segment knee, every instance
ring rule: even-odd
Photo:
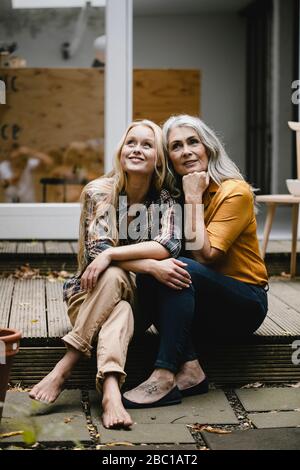
[[[204,275],[211,269],[207,267],[207,266],[199,262],[189,258],[181,257],[180,256],[179,260],[187,264],[184,268],[187,272],[188,271],[191,276],[195,275],[199,276]]]
[[[160,282],[155,279],[152,275],[148,274],[141,273],[137,273],[136,278],[136,284],[137,288],[142,290],[143,293],[147,288],[147,292],[153,289],[157,289],[161,284]]]
[[[130,280],[127,272],[120,268],[115,266],[110,266],[102,273],[98,280],[96,288],[100,289],[105,289],[106,291],[111,290],[115,291],[119,288],[125,287],[129,289],[130,288]]]
[[[116,266],[109,266],[101,275],[99,280],[103,282],[108,282],[112,283],[117,282],[121,280],[127,280],[127,272],[121,268]]]

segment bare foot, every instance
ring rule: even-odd
[[[129,428],[134,424],[129,414],[125,409],[122,403],[120,391],[119,386],[118,376],[115,374],[108,374],[105,378],[103,386],[103,392],[102,407],[103,409],[102,420],[104,427],[109,428]]]
[[[194,386],[198,384],[204,380],[206,376],[197,359],[193,361],[189,361],[182,365],[181,369],[176,376],[176,383],[179,389],[180,390],[184,390]]]
[[[174,374],[166,370],[160,369],[156,369],[147,380],[135,388],[127,392],[125,392],[123,396],[127,399],[135,403],[142,404],[150,404],[155,402],[159,400],[165,396],[173,389],[176,384]]]
[[[33,388],[29,393],[30,398],[37,400],[44,403],[53,403],[58,397],[63,389],[64,381],[65,383],[66,378],[61,375],[56,373],[55,369],[37,384]]]
[[[44,403],[53,403],[58,397],[63,389],[64,384],[70,375],[74,367],[82,355],[81,352],[69,346],[68,349],[64,357],[59,361],[51,372],[43,379],[37,384],[33,388],[29,393],[30,398],[40,401]]]

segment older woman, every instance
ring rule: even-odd
[[[227,155],[215,133],[199,119],[186,115],[169,118],[163,127],[164,141],[170,164],[176,175],[182,191],[182,202],[187,208],[185,221],[186,252],[191,258],[181,258],[191,278],[183,281],[174,278],[168,267],[169,261],[151,261],[150,275],[141,274],[137,278],[137,289],[142,310],[148,311],[149,325],[152,321],[160,332],[160,344],[154,371],[143,384],[124,394],[123,401],[126,408],[139,408],[170,404],[170,398],[178,388],[183,397],[208,392],[208,380],[198,360],[196,349],[208,339],[212,342],[231,335],[239,337],[253,333],[262,323],[267,313],[267,294],[268,278],[264,263],[260,255],[257,235],[253,192],[234,163]]]
[[[177,257],[181,248],[181,241],[175,237],[173,215],[173,200],[170,195],[173,190],[166,164],[163,150],[161,129],[151,121],[143,120],[131,124],[127,129],[116,152],[115,168],[112,173],[89,183],[83,191],[82,198],[83,205],[81,214],[78,265],[78,274],[64,284],[64,297],[68,306],[68,314],[73,327],[72,331],[63,337],[67,350],[65,355],[48,375],[30,391],[30,398],[46,402],[52,402],[56,400],[72,370],[81,357],[90,357],[95,341],[97,345],[97,388],[102,392],[103,424],[107,427],[129,427],[132,423],[131,418],[122,405],[120,389],[126,377],[124,369],[128,345],[133,333],[133,310],[135,283],[134,271],[147,272],[140,266],[139,259],[148,259],[161,260],[171,256]],[[163,205],[157,231],[153,230],[154,210]],[[184,264],[174,259],[171,263],[176,278],[175,270]],[[144,219],[136,217],[135,204],[144,215]],[[126,271],[117,265],[124,263]]]

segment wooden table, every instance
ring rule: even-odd
[[[293,278],[296,274],[296,267],[297,245],[298,221],[298,215],[299,211],[300,197],[295,196],[288,194],[287,195],[281,194],[276,195],[265,195],[257,196],[256,199],[258,203],[267,203],[267,216],[265,224],[263,236],[262,251],[262,256],[265,257],[266,250],[273,221],[276,208],[278,204],[292,205],[292,246],[291,251],[290,274]]]

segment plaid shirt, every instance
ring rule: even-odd
[[[85,242],[84,251],[85,267],[83,271],[70,278],[64,283],[63,290],[63,297],[66,302],[73,295],[82,291],[80,284],[81,276],[88,264],[90,264],[97,255],[106,249],[115,246],[123,246],[151,240],[159,243],[169,251],[171,257],[177,257],[181,249],[181,235],[178,230],[182,228],[176,223],[175,202],[171,197],[168,191],[164,189],[159,193],[153,192],[149,194],[144,204],[146,211],[145,230],[138,238],[132,239],[126,230],[126,238],[123,236],[119,239],[117,245],[109,235],[109,223],[107,213],[98,220],[90,227],[92,221],[95,213],[97,203],[103,198],[107,197],[107,193],[93,193],[87,190],[86,199],[84,203],[87,216],[85,222]],[[159,212],[159,223],[155,234],[153,228],[154,224],[154,220],[157,220],[157,207],[162,208]],[[120,210],[116,210],[116,217],[117,227],[120,236],[120,214]],[[122,212],[122,215],[127,215],[128,207]],[[126,196],[123,192],[121,195]]]

